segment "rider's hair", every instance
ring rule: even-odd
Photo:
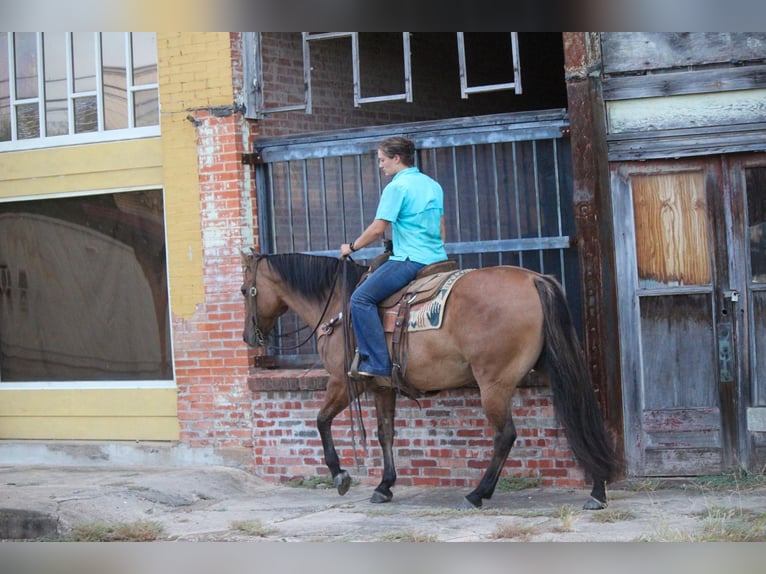
[[[381,152],[387,157],[392,158],[396,155],[399,155],[402,163],[407,166],[414,166],[414,161],[415,147],[413,142],[406,138],[398,136],[392,136],[381,142],[378,147]]]

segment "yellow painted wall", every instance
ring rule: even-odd
[[[174,440],[178,438],[178,424],[176,414],[177,394],[175,388],[155,389],[97,389],[91,390],[73,389],[17,390],[0,391],[0,439],[60,439],[149,440]]]
[[[125,141],[0,153],[0,198],[8,198],[139,187],[164,187],[171,308],[174,316],[189,317],[203,300],[199,188],[195,126],[187,118],[195,109],[233,104],[229,33],[180,33],[166,32],[157,34],[159,76],[161,137]],[[64,389],[8,390],[0,383],[0,439],[47,439],[178,440],[177,389]]]
[[[76,192],[151,186],[162,187],[162,146],[159,137],[134,140],[0,153],[0,198],[7,198]]]
[[[233,104],[233,95],[229,33],[162,32],[157,34],[163,157],[163,177],[166,193],[165,211],[167,224],[168,250],[172,311],[174,316],[188,318],[194,313],[197,305],[204,301],[198,169],[197,132],[193,122],[189,120],[197,109]]]
[[[0,381],[0,439],[53,439],[178,440],[177,389],[41,389],[20,390],[16,384],[13,389],[5,389]],[[141,187],[162,187],[162,147],[160,137],[142,139],[0,153],[0,197],[5,198],[41,196],[55,194]]]

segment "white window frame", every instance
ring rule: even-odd
[[[124,32],[124,47],[125,51],[128,128],[111,130],[104,130],[104,106],[101,52],[101,32],[93,32],[93,39],[95,46],[96,91],[74,92],[73,69],[73,55],[72,32],[66,32],[66,51],[68,127],[68,135],[46,136],[45,86],[43,48],[43,32],[36,32],[38,93],[37,98],[16,99],[16,72],[14,46],[14,32],[7,32],[9,81],[11,140],[0,142],[0,152],[42,148],[153,137],[160,136],[160,126],[135,127],[134,102],[135,94],[140,91],[159,90],[159,83],[143,84],[137,86],[133,84],[133,62],[131,46],[132,32]],[[77,134],[74,131],[74,99],[96,96],[98,111],[98,131]],[[40,137],[19,140],[16,111],[18,106],[37,103],[38,107]]]
[[[507,82],[473,86],[469,86],[468,81],[468,72],[465,51],[465,36],[464,32],[457,32],[457,40],[460,72],[461,98],[467,99],[470,94],[494,91],[513,90],[516,95],[522,94],[520,63],[518,40],[518,32],[510,32],[510,39],[512,54],[511,54],[513,70],[513,81]]]

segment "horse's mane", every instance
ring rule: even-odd
[[[334,286],[342,287],[345,279],[345,293],[350,294],[367,268],[344,259],[340,264],[345,268],[339,268],[339,259],[331,257],[293,253],[264,256],[270,268],[277,273],[289,288],[295,291],[310,301],[323,302],[329,297]]]

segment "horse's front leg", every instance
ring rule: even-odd
[[[376,488],[371,498],[372,503],[391,502],[393,495],[391,488],[396,480],[396,474],[393,453],[394,423],[396,394],[393,388],[380,388],[375,391],[375,400],[378,436],[378,440],[382,449],[384,466],[382,480]]]
[[[339,377],[331,376],[328,381],[325,401],[317,416],[317,426],[322,443],[326,465],[328,466],[339,495],[346,495],[351,483],[351,478],[347,471],[342,469],[332,436],[332,423],[334,419],[341,411],[347,407],[352,397],[349,397],[349,390],[344,379]],[[358,386],[354,392],[359,393]]]

